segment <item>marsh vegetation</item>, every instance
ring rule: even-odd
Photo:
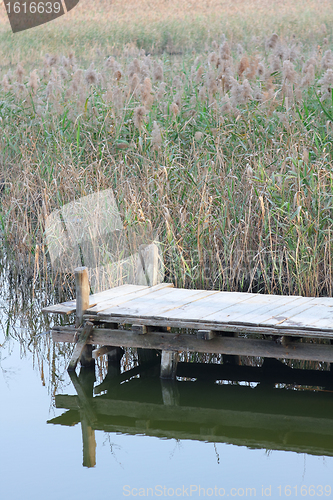
[[[34,279],[49,269],[44,233],[46,217],[55,209],[82,196],[107,188],[113,188],[126,227],[149,221],[162,242],[167,275],[177,286],[309,295],[331,295],[332,221],[332,116],[333,58],[330,22],[333,12],[331,4],[302,1],[282,2],[174,2],[129,2],[124,9],[118,1],[108,8],[106,2],[83,1],[69,15],[36,30],[11,36],[2,11],[1,23],[2,57],[0,81],[1,240],[13,252],[17,267],[30,265]]]

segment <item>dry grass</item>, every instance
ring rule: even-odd
[[[106,10],[106,2],[94,3],[94,14],[89,9],[91,2],[81,0],[79,7],[64,18],[29,32],[11,36],[6,25],[1,30],[0,38],[7,36],[13,47],[4,54],[1,74],[2,86],[0,91],[1,205],[0,217],[2,238],[9,247],[29,252],[34,277],[47,266],[43,235],[45,218],[54,208],[97,190],[112,187],[127,226],[149,220],[164,244],[164,256],[169,276],[177,285],[311,295],[331,294],[332,150],[331,98],[333,58],[330,49],[331,32],[328,27],[333,11],[329,3],[301,2],[200,2],[165,2],[127,3],[125,7],[116,1]],[[59,54],[61,48],[66,57],[44,56],[46,52]],[[280,35],[277,43],[269,38],[274,30]],[[170,53],[186,52],[170,59]]]
[[[319,3],[312,0],[270,1],[265,0],[213,1],[137,1],[131,0],[125,3],[119,0],[112,1],[106,0],[95,1],[89,0],[80,0],[78,6],[66,15],[43,26],[13,35],[10,30],[3,3],[0,4],[0,37],[2,57],[0,65],[7,67],[22,60],[34,66],[41,55],[47,52],[68,53],[72,48],[80,59],[86,62],[100,57],[100,53],[118,55],[126,44],[133,44],[152,54],[181,54],[194,50],[200,53],[215,39],[219,42],[219,37],[223,32],[230,41],[237,40],[247,47],[249,44],[255,50],[258,41],[276,31],[283,39],[295,37],[306,45],[314,45],[322,34],[321,26],[325,22],[330,36],[333,17],[332,3],[326,0]]]

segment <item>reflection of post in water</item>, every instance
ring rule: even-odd
[[[83,466],[90,467],[94,467],[96,464],[96,444],[94,426],[97,420],[97,418],[91,404],[92,403],[93,387],[95,379],[95,373],[92,367],[88,368],[81,367],[79,378],[74,371],[68,373],[69,375],[78,395],[79,403],[79,411],[81,423],[83,447]]]

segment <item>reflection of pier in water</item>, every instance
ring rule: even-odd
[[[49,423],[71,426],[81,422],[83,441],[83,465],[90,467],[95,465],[95,430],[145,435],[166,438],[199,440],[226,443],[257,448],[284,450],[313,454],[333,456],[333,381],[332,372],[292,369],[277,360],[265,360],[262,367],[251,367],[225,363],[220,365],[214,364],[179,363],[177,370],[178,381],[160,380],[151,367],[137,367],[120,374],[119,357],[109,359],[109,370],[103,382],[93,389],[95,377],[93,368],[82,368],[78,377],[73,371],[70,375],[77,392],[76,396],[56,395],[56,407],[69,410],[60,416],[52,419]],[[285,386],[298,390],[286,390]],[[315,386],[317,390],[308,389]]]

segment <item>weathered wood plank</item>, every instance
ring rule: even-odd
[[[104,302],[118,296],[122,296],[148,287],[144,286],[134,285],[121,285],[121,286],[93,294],[89,296],[89,309],[100,303]],[[76,311],[76,300],[72,300],[61,303],[49,306],[42,309],[42,312],[47,313],[51,313],[64,314],[68,315]]]
[[[289,317],[283,320],[282,317],[278,324],[288,327],[292,326],[295,327],[303,327],[307,326],[320,327],[325,327],[333,325],[333,304],[328,306],[316,303],[310,307],[299,312],[297,311],[292,311]],[[319,299],[314,299],[312,300],[316,301]]]
[[[265,335],[301,337],[315,339],[333,339],[333,329],[317,329],[285,328],[278,326],[276,327],[229,324],[213,322],[211,323],[205,322],[155,319],[126,317],[112,317],[112,322],[126,323],[130,324],[134,322],[149,326],[150,330],[154,332],[154,327],[163,328],[169,327],[211,330],[218,332],[254,335]],[[75,332],[75,328],[68,326],[54,326],[52,331],[55,341],[61,341],[56,339],[56,332],[71,331]],[[97,316],[84,315],[85,321],[93,321]],[[111,325],[109,329],[113,329]]]
[[[298,305],[306,303],[312,299],[300,297],[295,297],[271,296],[275,298],[271,301],[264,299],[261,306],[248,311],[242,311],[242,313],[237,316],[236,315],[232,317],[232,322],[238,324],[259,324],[275,315],[292,309],[297,307]]]
[[[109,343],[116,346],[166,350],[175,352],[186,351],[249,356],[259,356],[272,358],[293,359],[318,361],[327,362],[333,362],[333,345],[326,345],[302,343],[296,343],[289,346],[279,345],[273,341],[252,339],[221,337],[216,337],[208,342],[187,334],[177,335],[166,333],[150,333],[147,335],[138,335],[130,331],[101,329],[95,328],[90,342],[95,344],[102,345]],[[63,337],[67,341],[69,334],[58,332],[56,336],[57,342]]]
[[[190,303],[192,307],[195,307],[195,303],[204,297],[209,297],[219,292],[176,289],[170,289],[166,294],[158,294],[158,291],[151,294],[147,297],[134,298],[134,299],[120,306],[116,306],[103,311],[98,315],[102,316],[106,315],[129,316],[148,317],[153,310],[155,316],[163,315],[167,311],[168,313],[176,311],[183,306]]]
[[[260,297],[258,297],[256,301],[251,301],[251,299],[247,301],[243,304],[238,304],[229,308],[206,316],[202,318],[203,320],[238,323],[243,323],[247,315],[255,315],[258,311],[258,316],[257,320],[252,321],[252,323],[257,324],[261,323],[263,321],[259,321],[260,301]],[[288,310],[293,307],[292,303],[303,299],[301,298],[295,299],[292,297],[281,297],[281,298],[277,300],[275,305],[277,310],[283,311]],[[305,299],[305,302],[311,301],[311,299]],[[270,316],[274,315],[274,313],[271,313]],[[262,299],[262,304],[265,299]],[[265,311],[265,308],[262,310]],[[251,321],[247,322],[251,323]]]
[[[172,318],[175,319],[186,319],[190,318],[193,320],[200,320],[205,316],[223,309],[224,310],[236,304],[242,304],[253,298],[253,294],[238,292],[211,292],[210,294],[199,296],[197,301],[192,306],[192,302],[186,303],[177,309],[171,310],[167,310],[166,312],[162,312],[158,315],[154,309],[154,316],[168,319]]]
[[[140,287],[141,289],[125,295],[119,294],[113,298],[109,300],[104,301],[89,309],[89,313],[96,314],[103,314],[110,309],[116,306],[118,306],[131,300],[138,298],[142,296],[147,296],[161,289],[169,288],[173,288],[173,283],[161,283],[150,287],[146,286],[144,287]],[[108,313],[105,314],[108,315]]]

